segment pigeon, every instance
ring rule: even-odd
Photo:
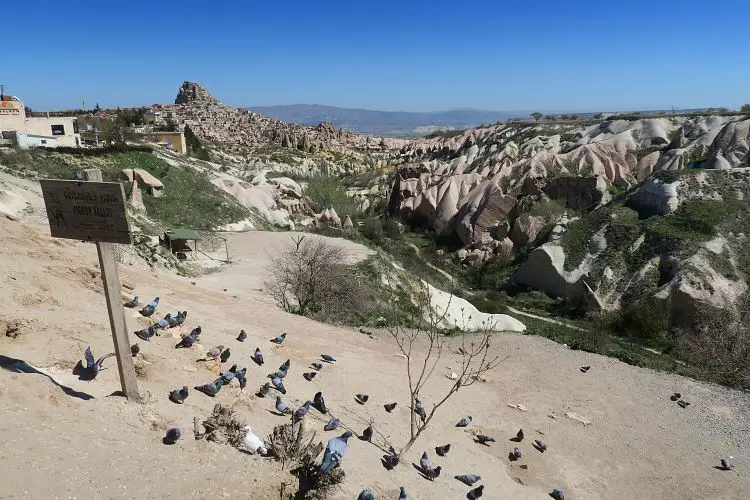
[[[135,332],[134,331],[134,335],[145,341],[150,341],[151,337],[155,336],[155,329],[152,327],[147,327]]]
[[[357,498],[357,500],[376,500],[376,497],[374,493],[368,488],[361,492]]]
[[[136,296],[132,300],[122,305],[127,308],[135,308],[139,306],[140,304],[139,298],[140,297]]]
[[[564,500],[565,498],[564,491],[560,489],[552,489],[554,490],[550,493],[550,497],[551,497],[555,500]]]
[[[399,461],[398,456],[393,447],[390,447],[389,453],[383,456],[382,461],[387,470],[392,470],[398,465]]]
[[[131,353],[132,357],[136,357],[140,351],[140,348],[138,344],[136,343],[131,346]]]
[[[180,428],[175,427],[168,430],[164,439],[164,443],[169,444],[173,444],[180,439],[181,435]]]
[[[427,416],[424,406],[420,400],[416,398],[415,399],[415,403],[414,412],[418,414],[423,422],[426,420]]]
[[[348,439],[353,435],[351,431],[347,431],[339,437],[330,439],[327,444],[325,451],[323,460],[318,473],[322,476],[326,475],[343,460],[348,448]]]
[[[286,394],[286,389],[284,386],[282,380],[277,377],[273,377],[271,380],[271,385],[282,394]]]
[[[468,416],[463,418],[456,424],[456,427],[467,427],[472,421],[472,416]]]
[[[687,408],[688,405],[690,405],[690,403],[686,401],[682,400],[680,400],[676,403],[682,408]]]
[[[476,436],[476,440],[479,444],[488,445],[487,443],[491,442],[495,442],[495,439],[486,435],[480,434]]]
[[[246,387],[247,381],[246,374],[247,368],[244,368],[234,374],[239,382],[240,388],[242,391]]]
[[[521,442],[524,438],[524,434],[523,429],[521,429],[517,432],[515,440],[517,442]]]
[[[227,372],[221,372],[219,380],[221,381],[222,385],[227,385],[231,383],[231,382],[236,376],[237,365],[233,365]]]
[[[384,407],[386,411],[386,412],[390,413],[394,410],[398,403],[394,402],[393,403],[385,404]]]
[[[224,348],[223,344],[218,346],[214,347],[207,352],[206,355],[206,359],[209,360],[214,360],[219,357]]]
[[[260,386],[258,393],[255,394],[260,397],[265,397],[268,393],[270,389],[270,383],[266,382],[266,383]]]
[[[323,414],[327,414],[327,408],[323,397],[322,392],[317,392],[314,397],[312,405],[316,410]]]
[[[580,369],[580,370],[582,373],[586,373],[592,367],[588,366],[582,366]]]
[[[449,452],[451,446],[450,444],[446,444],[446,445],[435,447],[435,451],[438,456],[443,457]]]
[[[239,334],[236,340],[240,342],[244,342],[247,338],[247,333],[246,333],[243,328],[239,333]]]
[[[155,311],[159,304],[159,297],[157,297],[152,301],[150,302],[139,311],[142,316],[146,317],[150,317]]]
[[[291,409],[283,402],[280,396],[276,396],[276,402],[275,407],[278,412],[284,414],[291,414],[293,413]]]
[[[481,485],[476,488],[471,490],[467,495],[467,499],[471,500],[475,500],[481,497],[483,494],[484,485]]]
[[[267,454],[267,449],[264,442],[255,434],[251,430],[250,426],[246,426],[242,429],[245,431],[245,435],[243,439],[243,444],[245,449],[250,452],[264,455]]]
[[[290,363],[291,364],[289,359],[287,359],[281,366],[280,364],[279,370],[282,371],[287,372],[290,367]]]
[[[732,470],[734,467],[733,461],[732,463],[733,458],[734,457],[730,456],[728,458],[720,460],[721,467],[719,467],[723,470]]]
[[[259,348],[256,348],[256,349],[253,356],[253,360],[257,365],[261,366],[264,364],[264,360],[263,355]]]
[[[403,486],[400,487],[399,500],[409,500],[407,495]]]
[[[293,421],[296,422],[300,421],[308,412],[310,406],[312,402],[308,400],[294,412]]]
[[[670,396],[671,401],[675,402],[681,399],[681,394],[677,392]]]
[[[433,481],[440,476],[442,468],[442,466],[438,466],[438,467],[428,470],[426,475],[427,475],[430,480]]]
[[[319,363],[315,362],[314,364],[313,362],[311,366],[315,369],[319,371],[322,370],[323,366],[321,363]]]
[[[180,342],[176,346],[176,348],[190,348],[198,339],[202,331],[201,327],[199,326],[193,330],[192,330],[190,334],[182,338]]]
[[[321,354],[321,358],[326,362],[331,363],[336,362],[336,358],[332,356],[325,354]]]
[[[460,481],[469,486],[473,486],[477,481],[481,480],[481,476],[474,474],[467,474],[463,475],[459,475],[453,477],[456,477],[454,478]]]
[[[369,397],[369,395],[365,394],[357,394],[356,396],[356,400],[359,404],[363,405],[368,401]]]
[[[79,376],[79,380],[85,380],[89,381],[94,380],[102,369],[102,365],[104,360],[115,355],[115,353],[109,353],[101,357],[97,360],[95,360],[91,351],[91,347],[87,346],[84,354],[84,358],[86,362],[86,366],[84,368],[82,361],[79,360],[75,367],[74,366],[73,374]]]
[[[279,370],[275,372],[267,375],[268,378],[277,378],[282,379],[286,377],[288,373],[288,371],[284,370]]]
[[[363,431],[362,436],[363,440],[365,440],[371,442],[373,433],[373,429],[371,425],[370,425]]]
[[[520,449],[516,447],[517,448],[514,448],[512,452],[509,453],[509,457],[508,457],[510,461],[515,461],[521,458],[522,455]]]
[[[231,349],[227,348],[221,352],[220,357],[221,362],[224,363],[230,358],[230,350]]]
[[[179,310],[176,316],[171,316],[169,320],[169,327],[171,328],[179,326],[183,324],[187,317],[187,311],[185,311],[179,312]]]
[[[221,378],[219,378],[212,383],[194,387],[196,391],[197,390],[211,397],[215,397],[220,390],[223,385]]]
[[[325,432],[326,431],[332,431],[336,429],[337,429],[341,422],[338,418],[332,418],[324,427]]]
[[[167,314],[164,318],[153,324],[154,331],[155,330],[164,329],[168,328],[170,323],[171,315],[172,314],[168,313]]]
[[[303,377],[308,381],[312,381],[313,379],[317,374],[317,372],[305,372],[307,373],[303,373]]]
[[[183,404],[184,400],[188,397],[188,387],[184,385],[182,389],[175,390],[170,393],[169,399],[173,402],[179,404]]]
[[[284,341],[286,337],[287,333],[285,332],[275,338],[270,340],[272,342],[276,344],[281,345]]]
[[[534,447],[543,454],[547,449],[547,444],[544,442],[540,440],[535,440],[534,443]]]
[[[429,458],[428,457],[426,452],[422,452],[424,453],[420,459],[420,466],[423,470],[424,471],[429,471],[431,468],[431,462]]]

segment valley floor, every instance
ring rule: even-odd
[[[347,479],[332,498],[351,499],[368,486],[381,498],[398,498],[398,486],[405,486],[411,500],[465,498],[468,488],[452,476],[474,472],[482,476],[486,499],[518,498],[543,499],[554,488],[563,488],[568,499],[645,498],[662,499],[732,499],[745,497],[750,486],[750,394],[632,366],[602,356],[571,350],[541,337],[497,333],[492,349],[509,358],[483,382],[461,390],[437,415],[433,425],[408,454],[406,463],[388,473],[379,462],[389,443],[398,448],[407,440],[409,415],[404,363],[387,334],[377,332],[371,337],[282,312],[261,292],[262,274],[269,256],[287,244],[288,234],[255,232],[228,236],[233,265],[199,278],[185,278],[125,265],[120,267],[123,280],[133,283],[140,298],[162,297],[157,315],[188,309],[185,331],[202,325],[202,345],[176,351],[177,330],[143,343],[136,362],[144,405],[133,404],[110,394],[120,389],[114,362],[94,382],[80,382],[69,373],[89,343],[96,357],[111,350],[112,342],[94,245],[51,239],[39,220],[14,222],[0,215],[0,319],[29,322],[18,338],[0,337],[0,425],[0,498],[229,498],[278,499],[282,481],[293,491],[294,478],[270,460],[246,455],[228,446],[192,439],[193,418],[205,419],[217,402],[233,407],[262,438],[285,419],[272,415],[273,399],[253,396],[256,389],[286,358],[292,359],[286,401],[295,407],[321,389],[331,412],[358,434],[373,421],[374,445],[353,438],[343,465]],[[195,361],[217,343],[231,348],[231,360],[248,368],[248,388],[225,387],[214,400],[191,388],[215,379],[218,367]],[[458,361],[448,352],[437,368],[433,382],[422,396],[428,409],[452,383],[445,376]],[[434,482],[423,480],[411,466],[425,450],[444,473]],[[322,352],[332,354],[340,361],[324,368],[311,383],[301,376]],[[51,374],[58,382],[85,395],[69,396],[46,375],[14,372],[20,359]],[[184,406],[172,404],[167,393],[186,384],[192,390]],[[160,443],[166,428],[180,426],[184,437],[173,447]],[[321,430],[326,419],[311,409],[308,419],[322,441],[334,435]],[[728,472],[715,469],[719,459],[733,454],[736,468]],[[266,352],[266,365],[258,368],[250,359],[256,345]],[[129,331],[141,329],[144,319],[126,309]],[[496,437],[489,448],[472,442],[475,432]],[[676,391],[692,404],[683,410],[668,398]],[[434,446],[452,443],[450,454],[442,459],[434,455]],[[267,341],[282,331],[290,332],[282,348]],[[475,419],[466,431],[453,426],[467,413]],[[546,441],[550,449],[543,455],[530,446],[534,439]],[[506,455],[517,445],[524,454],[519,462],[509,462]],[[345,242],[355,259],[364,257],[367,249]],[[369,403],[361,407],[352,399],[355,393],[369,393]],[[507,441],[522,427],[527,437],[520,445]],[[388,415],[381,405],[397,400],[397,410]],[[244,344],[234,340],[241,327],[249,334]],[[567,417],[568,412],[586,418],[590,425]],[[588,373],[578,371],[583,364],[592,366]],[[527,412],[507,406],[521,403]]]

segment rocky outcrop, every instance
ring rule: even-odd
[[[178,89],[178,93],[175,99],[175,104],[185,104],[197,102],[211,104],[218,102],[205,87],[195,82],[188,81],[184,81],[180,88]]]

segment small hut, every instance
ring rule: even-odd
[[[197,253],[197,242],[201,239],[199,234],[196,231],[188,229],[169,229],[164,232],[164,237],[163,242],[165,246],[169,248],[171,253],[175,255],[180,259],[186,259],[189,252],[195,259],[195,253]],[[194,248],[190,248],[188,242],[193,240]]]

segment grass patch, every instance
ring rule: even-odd
[[[337,177],[322,175],[311,178],[308,183],[306,194],[311,204],[312,209],[317,212],[330,208],[334,208],[339,217],[343,220],[348,214],[354,221],[357,217],[359,200],[346,195],[346,188],[343,183]]]

